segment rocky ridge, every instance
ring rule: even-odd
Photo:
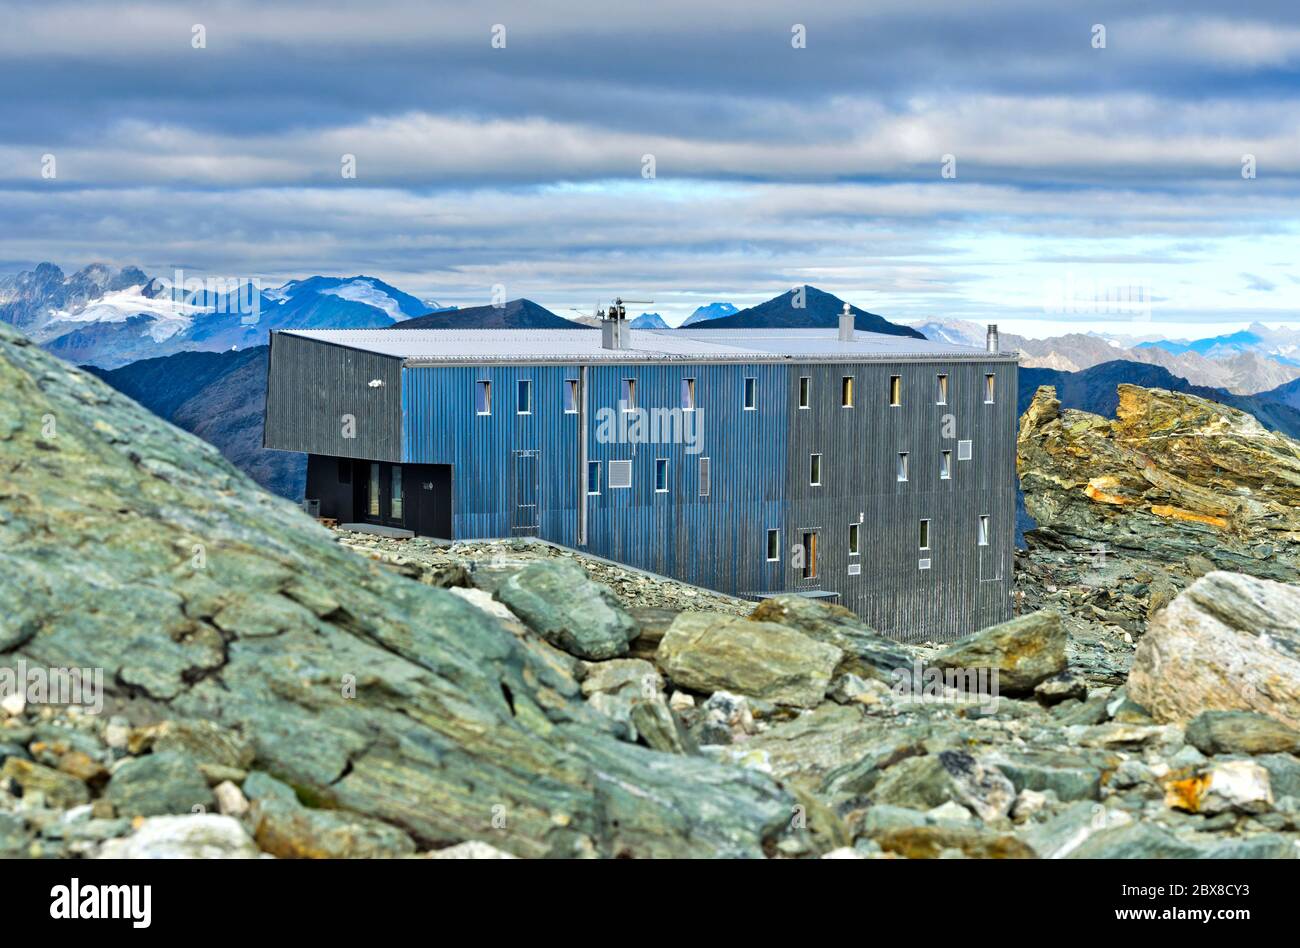
[[[1205,600],[1172,563],[1146,585],[1128,560],[1088,569],[1095,586],[1044,584],[1037,569],[1077,576],[1080,551],[1067,545],[1022,557],[1021,617],[943,647],[893,644],[842,609],[790,596],[749,604],[533,542],[442,545],[329,532],[255,486],[208,447],[0,327],[0,460],[0,597],[18,607],[0,617],[0,666],[103,668],[107,700],[102,714],[9,695],[0,708],[0,853],[31,856],[456,857],[498,856],[1037,857],[1295,857],[1300,836],[1300,768],[1292,726],[1266,702],[1184,718],[1159,699],[1187,684],[1164,663],[1144,671],[1158,691],[1145,691],[1127,671],[1153,609],[1177,641],[1200,642],[1204,629],[1180,604]],[[1249,602],[1284,621],[1292,586],[1250,579]],[[1005,673],[1014,697],[972,687],[972,660]],[[1207,570],[1201,584],[1239,584],[1244,578]],[[1276,630],[1277,676],[1293,638]],[[1225,636],[1252,634],[1220,616]]]

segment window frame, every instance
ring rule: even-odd
[[[888,395],[890,407],[901,407],[902,403],[902,396],[901,375],[891,375],[890,378]]]
[[[698,475],[699,485],[699,497],[709,497],[711,493],[711,464],[709,456],[703,456],[698,459],[699,467]]]
[[[798,405],[799,410],[811,410],[811,376],[799,376]]]
[[[949,375],[946,373],[940,373],[936,375],[937,388],[935,405],[945,406],[948,404],[949,384]]]
[[[823,454],[819,452],[810,452],[809,486],[814,487],[818,487],[823,486],[822,475],[822,462]]]
[[[919,523],[918,544],[918,550],[923,551],[928,551],[932,549],[931,522],[931,518],[920,518]]]
[[[801,579],[808,580],[814,580],[818,578],[818,530],[804,531],[801,538],[804,555],[804,561],[801,571]]]
[[[852,521],[849,525],[848,548],[848,554],[851,558],[860,556],[860,529],[861,523]]]
[[[952,449],[941,449],[940,480],[952,480]]]
[[[977,546],[984,547],[991,545],[991,517],[987,514],[978,515],[977,526]]]
[[[742,411],[757,411],[757,377],[744,377],[742,389]]]
[[[669,481],[670,475],[669,462],[669,458],[655,458],[654,473],[654,493],[669,493]],[[662,474],[662,487],[660,486],[661,480],[661,472]]]
[[[492,412],[491,383],[491,379],[481,379],[476,381],[476,386],[475,393],[476,399],[475,408],[476,416],[483,417],[491,416]],[[483,393],[482,402],[485,407],[481,411],[478,407],[479,397],[479,393]]]
[[[565,401],[564,414],[579,414],[579,391],[580,381],[577,379],[565,379],[565,386],[563,392]]]
[[[841,376],[841,408],[853,409],[855,402],[855,375]]]
[[[779,563],[781,560],[780,554],[781,550],[780,528],[768,528],[766,539],[767,546],[766,553],[766,562],[772,563],[774,562]],[[772,555],[775,550],[775,556]]]
[[[516,415],[532,415],[532,379],[517,379],[516,392]],[[520,398],[526,394],[526,397]]]
[[[984,404],[996,404],[996,373],[985,373]]]
[[[622,379],[620,395],[620,410],[624,413],[630,413],[635,411],[637,407],[636,394],[636,377],[627,377]]]
[[[897,454],[896,476],[897,482],[902,483],[909,482],[910,474],[910,452],[904,451]]]
[[[602,493],[601,488],[602,482],[601,473],[601,462],[597,460],[589,460],[587,464],[586,487],[586,496],[598,496]],[[594,470],[596,489],[592,491],[592,474]]]
[[[682,403],[681,408],[683,412],[695,412],[697,407],[696,398],[696,379],[693,377],[684,377],[681,381],[681,399]]]

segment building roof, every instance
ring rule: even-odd
[[[392,329],[282,330],[285,334],[402,359],[409,364],[465,363],[694,361],[699,362],[832,361],[946,361],[950,360],[1013,361],[1019,356],[1014,350],[989,353],[985,349],[869,332],[857,332],[852,341],[840,341],[835,329],[679,329],[657,330],[624,329],[629,341],[628,349],[603,349],[601,330],[592,328],[558,329]]]

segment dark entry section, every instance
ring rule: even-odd
[[[334,519],[341,523],[369,523],[411,530],[419,535],[452,539],[452,469],[450,465],[406,465],[314,455],[308,455],[305,497],[320,501],[320,517]]]
[[[418,535],[453,540],[452,515],[452,465],[404,465],[403,469],[407,510],[406,528],[414,531]]]

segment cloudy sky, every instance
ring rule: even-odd
[[[92,261],[277,282],[313,274],[374,274],[420,297],[466,306],[489,301],[494,284],[562,312],[619,294],[648,299],[673,323],[712,299],[749,305],[799,283],[813,283],[894,320],[961,317],[1038,335],[1073,327],[1152,335],[1204,335],[1257,320],[1276,325],[1300,317],[1300,4],[1274,3],[855,0],[455,3],[375,0],[359,3],[0,1],[0,272],[50,260],[70,271]]]

